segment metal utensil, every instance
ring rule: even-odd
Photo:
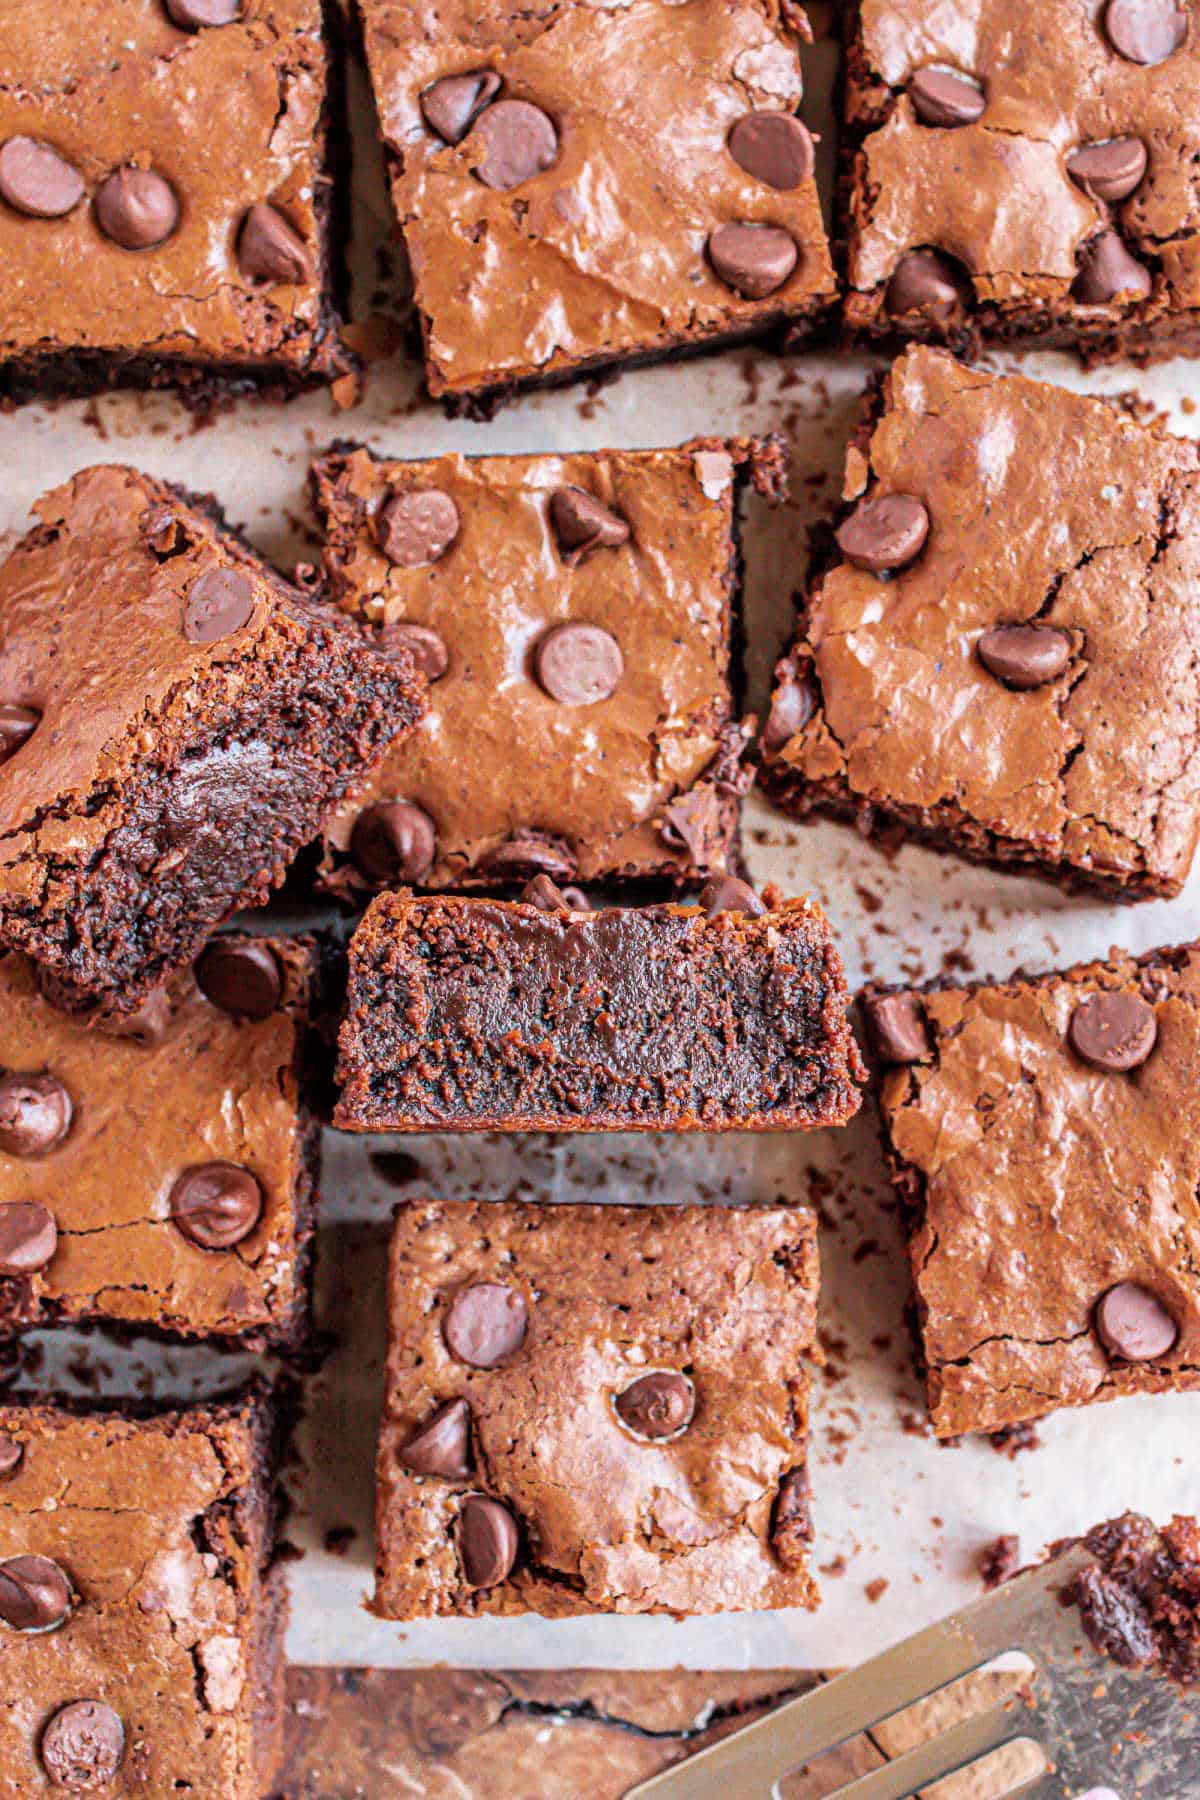
[[[1042,1750],[1042,1773],[1021,1779],[1006,1792],[1036,1800],[1200,1800],[1200,1703],[1161,1676],[1123,1667],[1089,1643],[1075,1607],[1061,1603],[1060,1592],[1095,1559],[1082,1545],[1005,1584],[1001,1589],[865,1664],[786,1704],[677,1766],[631,1789],[625,1800],[769,1800],[785,1776],[1008,1653],[1022,1653],[1032,1666],[1020,1689],[879,1768],[830,1792],[827,1800],[905,1800],[1009,1744],[1030,1740]]]

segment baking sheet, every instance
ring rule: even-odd
[[[1041,1447],[1010,1460],[983,1441],[941,1448],[926,1435],[906,1325],[907,1271],[869,1106],[850,1129],[810,1136],[414,1138],[385,1142],[328,1135],[318,1281],[318,1318],[337,1344],[309,1387],[289,1534],[304,1553],[293,1565],[293,1661],[395,1665],[441,1660],[478,1666],[821,1667],[856,1662],[979,1592],[978,1553],[997,1534],[1018,1530],[1027,1553],[1129,1506],[1160,1517],[1197,1508],[1196,1397],[1143,1398],[1057,1416],[1040,1427]],[[373,1620],[360,1605],[371,1583],[373,1440],[382,1379],[384,1246],[391,1205],[424,1194],[565,1201],[813,1201],[824,1219],[822,1337],[830,1360],[816,1390],[812,1458],[822,1610],[677,1621],[660,1618],[447,1621],[402,1627]],[[314,552],[302,487],[309,455],[335,437],[354,436],[391,457],[456,451],[556,451],[672,443],[697,433],[784,430],[794,449],[793,501],[776,513],[752,498],[747,536],[751,696],[761,704],[770,667],[790,627],[792,593],[803,573],[806,529],[837,497],[845,437],[873,363],[863,358],[810,357],[786,363],[750,351],[638,373],[593,393],[580,388],[529,398],[486,426],[450,421],[417,399],[415,370],[401,361],[374,365],[362,404],[341,415],[323,393],[280,407],[247,402],[199,427],[171,397],[120,395],[0,416],[0,533],[6,545],[25,529],[34,497],[88,462],[122,459],[194,488],[213,490],[259,548],[285,566]],[[794,826],[753,796],[746,810],[745,847],[753,879],[815,894],[835,922],[853,984],[867,977],[914,980],[941,972],[995,975],[1185,939],[1200,929],[1200,873],[1177,901],[1124,908],[908,848],[890,860],[843,825]],[[66,1335],[40,1334],[38,1379],[173,1396],[195,1393],[253,1364],[199,1350],[103,1346]],[[1086,377],[1065,357],[993,360],[1089,393],[1135,393],[1183,434],[1200,435],[1200,364],[1179,361],[1144,373],[1123,367]],[[388,229],[374,150],[369,141],[359,167],[358,315],[388,299],[376,252]],[[827,43],[809,58],[810,116],[817,124],[834,59]],[[369,139],[369,104],[359,82],[354,110]]]

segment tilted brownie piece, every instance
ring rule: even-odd
[[[263,380],[287,386],[333,378],[350,367],[338,341],[335,145],[331,30],[335,13],[319,0],[79,0],[66,11],[30,4],[0,7],[0,391],[19,397],[44,388],[79,392],[111,384],[187,385]]]
[[[1179,1515],[1160,1531],[1142,1515],[1129,1513],[1091,1530],[1081,1542],[1097,1559],[1075,1579],[1062,1598],[1077,1607],[1085,1630],[1093,1645],[1125,1668],[1146,1668],[1188,1688],[1200,1685],[1200,1528],[1194,1518]]]
[[[850,505],[836,534],[837,553],[811,579],[795,646],[781,664],[764,739],[763,785],[785,810],[801,817],[814,808],[853,818],[861,830],[886,827],[987,863],[1028,865],[1064,885],[1098,887],[1130,899],[1176,894],[1192,863],[1200,820],[1200,446],[1140,425],[1110,404],[1016,377],[994,377],[963,367],[941,352],[918,347],[894,363],[865,432],[848,450],[845,495]]]
[[[1052,1411],[1130,1392],[1196,1388],[1200,1383],[1200,1225],[1195,1201],[1200,1177],[1200,1132],[1192,1128],[1200,1085],[1200,952],[1187,946],[1029,979],[869,998],[876,1048],[892,1066],[882,1081],[881,1103],[894,1180],[908,1216],[921,1345],[934,1427],[940,1436],[996,1429]]]
[[[75,1411],[49,1404],[7,1404],[0,1408],[0,1615],[4,1628],[5,1703],[0,1710],[0,1792],[14,1797],[98,1791],[163,1800],[181,1791],[226,1800],[257,1800],[269,1787],[282,1752],[284,1631],[288,1606],[282,1566],[274,1561],[275,1469],[281,1433],[277,1409],[267,1389],[255,1389],[241,1399],[174,1412]]]
[[[848,255],[846,322],[853,334],[920,336],[966,346],[983,336],[1076,348],[1090,361],[1200,352],[1200,219],[1193,174],[1200,147],[1200,24],[1190,0],[1054,0],[1034,7],[1005,0],[979,0],[968,16],[928,0],[910,0],[901,10],[883,0],[859,0],[847,9],[846,133],[842,182]]]
[[[172,489],[131,469],[100,465],[39,500],[37,525],[0,568],[0,944],[23,948],[79,997],[129,1012],[175,967],[193,958],[213,928],[239,908],[263,901],[326,815],[421,710],[424,682],[409,657],[381,658],[353,630],[312,605]]]
[[[809,33],[802,9],[783,0],[638,0],[615,8],[574,0],[536,11],[515,0],[450,0],[433,15],[415,0],[361,0],[365,46],[390,164],[392,198],[411,264],[429,391],[450,405],[485,413],[517,386],[561,381],[604,366],[630,365],[762,335],[775,327],[808,336],[829,311],[837,290],[813,172],[812,139],[795,114],[803,94],[798,42]]]
[[[815,1219],[806,1208],[416,1203],[398,1208],[390,1262],[387,1386],[378,1471],[376,1612],[388,1617],[535,1611],[551,1617],[596,1611],[702,1613],[816,1603],[808,1562],[811,1528],[806,1458],[808,1379],[819,1279]]]
[[[319,1129],[308,1110],[310,1008],[315,1001],[315,950],[300,940],[266,940],[234,934],[215,938],[194,967],[176,975],[134,1016],[74,1018],[54,1008],[40,992],[34,966],[17,952],[0,955],[0,1333],[55,1323],[119,1323],[190,1338],[219,1337],[295,1350],[306,1336]]]
[[[342,608],[376,626],[375,643],[412,649],[431,679],[426,727],[390,753],[326,826],[323,878],[332,889],[351,892],[408,882],[434,888],[495,886],[544,871],[559,880],[694,879],[729,867],[747,773],[738,766],[750,730],[738,723],[741,562],[737,502],[745,481],[778,498],[787,476],[781,441],[711,439],[674,449],[557,456],[444,457],[418,462],[381,461],[354,446],[338,446],[314,463],[311,486],[325,536],[323,567],[327,592]]]
[[[825,917],[809,899],[786,900],[768,912],[752,897],[757,913],[677,905],[581,912],[541,910],[537,904],[412,897],[401,892],[375,899],[352,940],[347,1011],[341,1030],[336,1125],[353,1130],[693,1130],[808,1129],[844,1123],[858,1110],[859,1057],[845,1014],[847,993],[841,960]]]

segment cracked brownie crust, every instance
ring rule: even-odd
[[[982,861],[1030,866],[1065,885],[1094,886],[1126,898],[1174,895],[1187,877],[1200,825],[1200,448],[1138,424],[1110,405],[1016,377],[995,378],[958,365],[942,352],[918,348],[893,364],[870,421],[847,454],[845,498],[855,504],[837,535],[848,548],[810,582],[797,641],[778,669],[762,781],[778,804],[799,817],[816,808],[854,819],[861,829],[890,829]],[[882,540],[886,517],[863,535],[876,503],[902,496],[914,510],[904,542]],[[879,574],[862,557],[902,557]]]
[[[596,1611],[698,1613],[816,1603],[808,1568],[807,1401],[818,1279],[815,1222],[807,1210],[429,1203],[399,1208],[391,1253],[387,1398],[379,1453],[377,1611],[387,1617],[536,1611],[550,1617]],[[431,1452],[427,1425],[453,1406],[460,1429]],[[493,1529],[490,1560],[482,1556],[477,1519]]]

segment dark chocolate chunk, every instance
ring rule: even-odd
[[[559,152],[558,134],[552,120],[541,108],[525,100],[501,99],[486,107],[477,118],[471,136],[480,148],[481,159],[474,167],[479,179],[490,188],[506,192],[555,165]]]
[[[523,902],[534,905],[540,910],[548,912],[570,911],[571,907],[565,895],[547,874],[539,873],[528,882],[522,892],[520,898]]]
[[[413,568],[439,561],[447,552],[460,531],[460,517],[456,504],[448,494],[438,489],[411,489],[392,494],[379,510],[376,519],[376,538],[383,553],[396,567]]]
[[[629,525],[621,515],[584,490],[574,486],[566,486],[555,491],[550,500],[550,516],[560,553],[568,566],[574,566],[599,547],[616,547],[628,542],[630,535]]]
[[[358,817],[351,832],[350,851],[353,861],[368,879],[377,882],[419,883],[428,873],[434,861],[436,850],[436,834],[432,819],[416,804],[397,800],[380,802],[368,807]]]
[[[460,1289],[447,1309],[443,1325],[443,1337],[452,1355],[467,1366],[486,1369],[494,1367],[515,1353],[523,1345],[528,1325],[527,1306],[522,1296],[506,1284],[495,1282],[482,1282]]]
[[[312,259],[302,237],[276,207],[266,203],[256,203],[247,210],[238,235],[236,250],[239,267],[248,278],[276,284],[310,282],[315,278]]]
[[[255,603],[254,583],[245,571],[223,566],[204,571],[191,583],[184,609],[183,630],[188,641],[195,644],[207,644],[220,640],[245,626],[253,614]]]
[[[0,147],[0,197],[16,210],[26,215],[43,218],[60,217],[71,211],[84,196],[84,182],[77,169],[50,145],[27,136],[14,135]]]
[[[225,1250],[242,1241],[253,1231],[262,1214],[263,1194],[258,1181],[248,1169],[232,1163],[219,1161],[198,1166],[185,1172],[173,1185],[169,1201],[171,1218],[183,1236],[198,1247],[208,1250]]]
[[[693,1385],[689,1378],[675,1371],[653,1371],[638,1378],[613,1398],[614,1409],[625,1426],[638,1436],[652,1440],[661,1440],[681,1434],[691,1422],[695,1407],[695,1395]]]
[[[1111,1574],[1097,1565],[1082,1570],[1071,1596],[1078,1606],[1086,1635],[1103,1652],[1123,1667],[1142,1667],[1154,1662],[1158,1652],[1154,1626],[1131,1579]]]
[[[800,1466],[787,1472],[780,1481],[772,1511],[769,1532],[771,1547],[784,1570],[799,1569],[805,1566],[813,1535],[810,1483],[806,1466]]]
[[[1157,1035],[1157,1018],[1153,1007],[1138,994],[1117,991],[1091,994],[1074,1009],[1068,1031],[1070,1045],[1084,1061],[1105,1072],[1127,1072],[1146,1062],[1155,1046]]]
[[[1167,1355],[1178,1341],[1179,1327],[1172,1315],[1153,1293],[1136,1283],[1124,1281],[1103,1294],[1095,1309],[1095,1326],[1097,1335],[1110,1357],[1129,1362],[1155,1361]]]
[[[913,250],[900,257],[889,280],[885,295],[886,311],[895,318],[916,314],[931,321],[945,322],[960,308],[963,296],[953,268],[946,258],[933,251]]]
[[[211,941],[197,960],[194,969],[197,985],[211,1003],[234,1017],[255,1020],[265,1019],[278,1007],[282,993],[282,978],[278,960],[267,945],[258,942],[230,943],[219,938]]]
[[[166,10],[172,21],[182,29],[197,30],[206,27],[217,27],[236,22],[242,15],[243,0],[165,0]]]
[[[35,1074],[10,1073],[0,1078],[0,1151],[19,1158],[41,1157],[54,1150],[64,1139],[71,1125],[73,1108],[70,1094],[61,1080],[49,1073]]]
[[[1138,137],[1123,137],[1104,140],[1082,145],[1067,155],[1066,167],[1073,180],[1086,192],[1105,202],[1117,202],[1131,195],[1143,180],[1148,162],[1147,149]]]
[[[493,71],[484,69],[446,77],[434,83],[421,93],[419,103],[423,117],[430,130],[447,143],[458,144],[468,133],[478,116],[495,98],[502,88],[502,78]]]
[[[0,765],[14,755],[31,736],[40,720],[41,714],[36,709],[15,703],[0,703]]]
[[[493,1587],[506,1578],[515,1563],[519,1540],[516,1522],[506,1507],[484,1495],[472,1494],[463,1499],[457,1523],[458,1551],[465,1582],[470,1588],[481,1590]]]
[[[591,705],[610,698],[619,685],[624,671],[624,661],[619,644],[608,632],[597,626],[579,623],[566,623],[552,626],[538,642],[534,654],[534,668],[538,682],[549,696],[563,705]]]
[[[713,877],[701,890],[698,903],[708,918],[727,912],[745,913],[754,916],[762,916],[767,910],[763,902],[748,883],[733,876],[726,875]]]
[[[864,1015],[875,1052],[881,1061],[894,1065],[905,1065],[920,1061],[928,1052],[929,1046],[924,1012],[918,996],[909,993],[870,996],[864,1003]]]
[[[471,1413],[466,1399],[456,1398],[439,1407],[426,1424],[417,1429],[398,1451],[398,1459],[404,1467],[416,1474],[456,1479],[470,1475],[473,1468],[471,1449]]]
[[[1009,624],[990,629],[981,636],[976,647],[979,660],[990,673],[1009,687],[1022,691],[1034,690],[1057,679],[1068,668],[1072,653],[1071,638],[1067,633],[1052,627],[1035,624]]]
[[[121,247],[131,251],[139,251],[155,247],[171,236],[178,225],[180,214],[178,199],[169,183],[154,171],[123,166],[105,179],[95,193],[94,206],[97,223],[104,235]]]
[[[576,870],[575,859],[566,845],[547,834],[531,830],[520,830],[489,854],[485,865],[491,873],[530,877],[542,872],[557,881],[569,878]]]
[[[812,717],[816,709],[816,695],[812,682],[806,677],[798,677],[791,665],[787,663],[777,671],[777,685],[773,693],[769,713],[762,732],[762,742],[765,749],[772,751],[780,749],[802,730]]]
[[[399,650],[408,650],[420,671],[424,673],[428,682],[433,683],[445,674],[449,665],[448,651],[442,637],[432,628],[409,621],[397,621],[382,627],[376,641],[377,647],[383,655],[389,655]]]
[[[24,1461],[24,1445],[7,1433],[0,1433],[0,1479],[8,1479],[16,1474]]]
[[[51,1263],[57,1248],[58,1234],[54,1216],[43,1204],[30,1201],[17,1201],[0,1204],[0,1275],[26,1275],[35,1273]]]
[[[791,276],[799,261],[799,249],[791,234],[780,227],[751,223],[731,223],[720,226],[710,234],[707,243],[708,256],[714,272],[728,286],[745,298],[755,300],[764,298],[782,287]]]
[[[1188,34],[1188,10],[1176,0],[1109,0],[1104,15],[1104,29],[1114,50],[1125,59],[1144,66],[1151,66],[1162,62],[1183,46]]]
[[[935,127],[954,128],[976,122],[983,114],[986,103],[985,96],[978,83],[960,73],[945,68],[930,67],[915,71],[908,84],[908,93],[918,118],[924,123]]]
[[[56,1562],[38,1555],[22,1555],[0,1562],[0,1620],[15,1630],[34,1633],[46,1631],[61,1625],[71,1609],[72,1591],[67,1578]]]
[[[1129,300],[1143,299],[1151,293],[1152,280],[1149,270],[1132,256],[1115,230],[1105,229],[1083,246],[1080,252],[1080,269],[1072,290],[1077,299],[1087,305],[1107,305],[1120,299]]]
[[[843,556],[856,567],[876,573],[898,570],[914,560],[925,544],[930,524],[927,509],[918,498],[901,492],[864,499],[837,529],[836,539]]]
[[[66,1705],[53,1715],[43,1732],[40,1743],[41,1761],[51,1781],[73,1792],[93,1790],[105,1786],[117,1772],[124,1757],[125,1735],[121,1719],[111,1707],[99,1700],[79,1700]]]
[[[792,191],[812,176],[815,162],[813,140],[806,127],[794,114],[772,111],[748,112],[734,124],[727,139],[728,149],[734,161],[751,176],[778,191]]]

